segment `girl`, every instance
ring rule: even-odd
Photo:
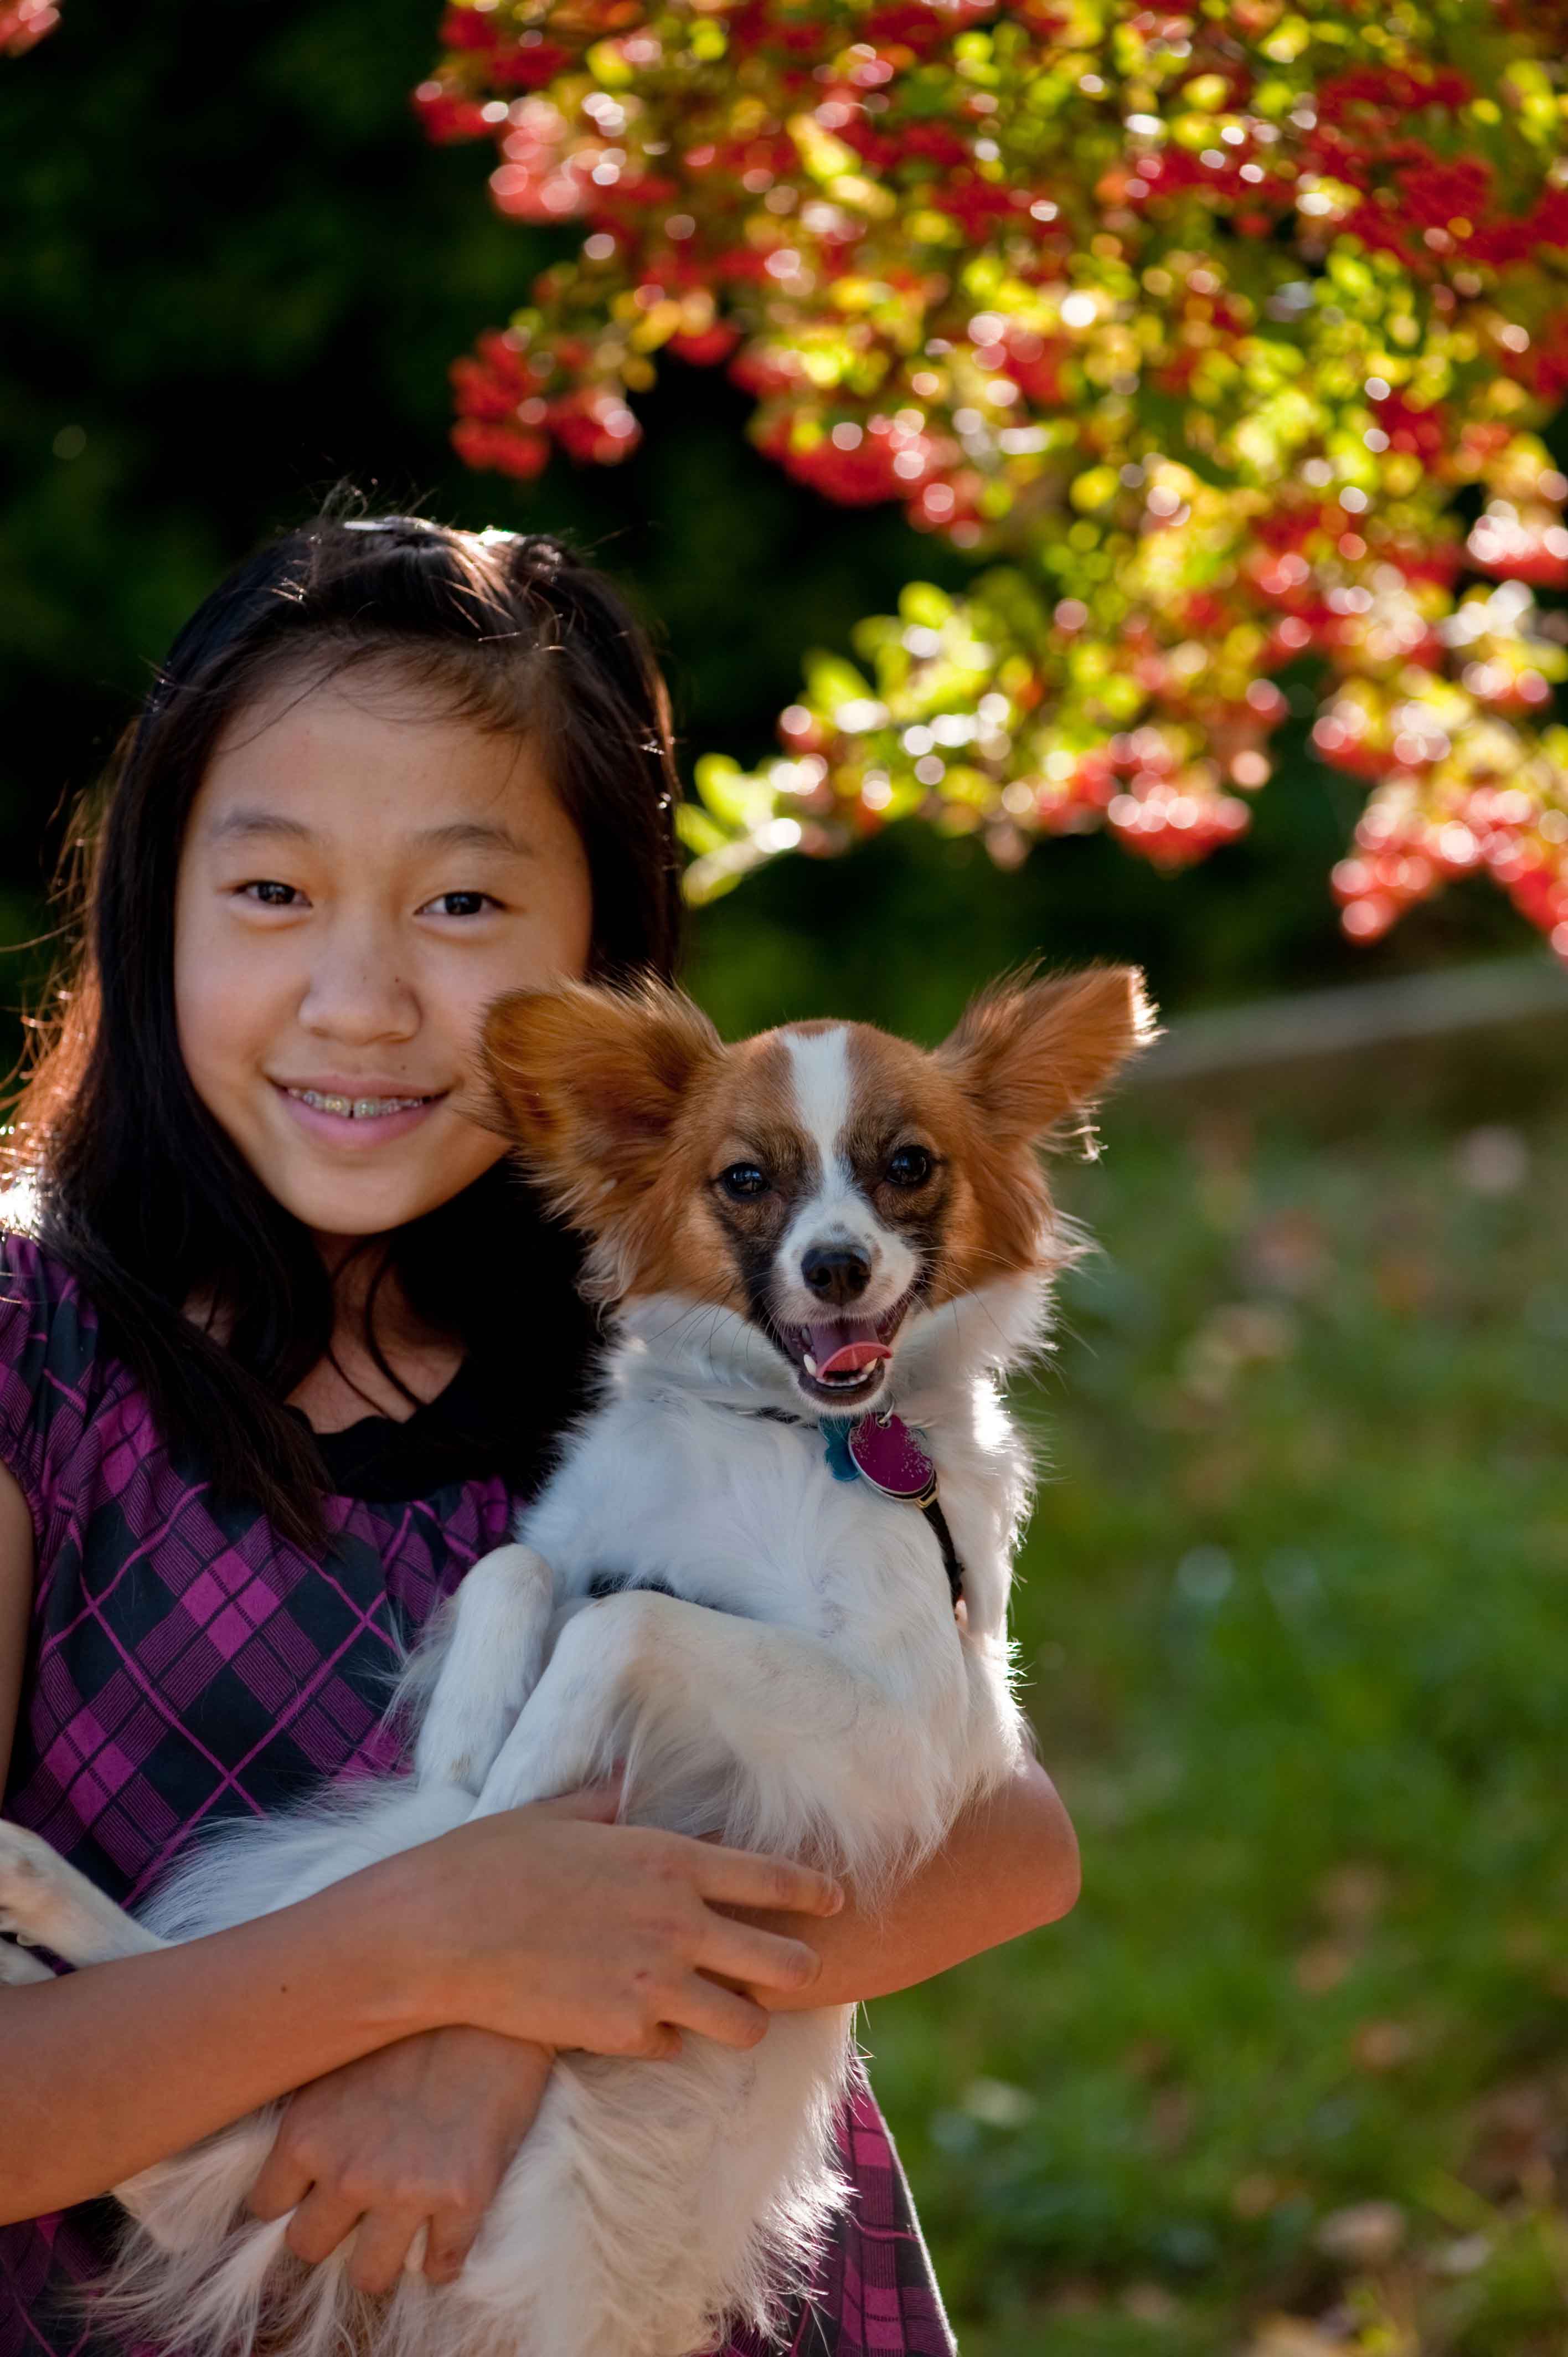
[[[10,1154],[36,1204],[0,1268],[0,1769],[5,1812],[133,1903],[197,1825],[230,1811],[274,1809],[324,1775],[392,1764],[378,1717],[396,1653],[478,1556],[501,1542],[581,1397],[592,1335],[573,1287],[574,1251],[513,1178],[464,1081],[479,1011],[500,992],[564,975],[671,972],[677,928],[668,699],[643,639],[606,583],[548,539],[451,532],[418,520],[320,518],[239,569],[187,625],[122,752],[91,863],[91,926],[59,1030],[25,1093]],[[1032,1768],[874,1921],[804,1867],[615,1824],[615,1794],[596,1790],[477,1824],[254,1923],[164,1953],[59,1977],[0,1942],[0,2284],[2,2357],[74,2357],[90,2345],[75,2289],[100,2267],[115,2217],[105,2189],[266,2101],[295,2092],[251,2202],[312,2264],[351,2235],[354,2280],[388,2288],[423,2223],[428,2276],[449,2281],[532,2117],[556,2048],[667,2056],[687,2029],[745,2047],[766,2034],[769,2008],[874,1996],[1064,1913],[1077,1892],[1073,1836],[1047,1778]],[[855,2194],[794,2339],[813,2351],[943,2352],[952,2345],[895,2155],[864,2088],[841,2126]]]

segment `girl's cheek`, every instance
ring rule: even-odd
[[[276,1032],[288,991],[276,958],[254,953],[261,945],[233,939],[223,927],[202,921],[200,911],[188,911],[187,922],[177,922],[175,973],[176,1012],[180,1048],[194,1085],[213,1111],[221,1112],[217,1098],[226,1096],[263,1061]]]

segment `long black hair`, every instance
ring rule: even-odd
[[[335,1318],[331,1280],[309,1232],[271,1196],[196,1093],[178,1047],[173,985],[175,883],[188,817],[220,736],[233,716],[285,674],[313,686],[357,667],[390,662],[458,717],[531,737],[585,847],[593,891],[592,975],[671,974],[680,931],[673,809],[679,792],[666,690],[645,635],[607,580],[552,538],[451,530],[420,519],[325,514],[267,546],[214,589],[177,637],[73,845],[74,889],[81,917],[75,961],[5,1141],[10,1177],[36,1189],[38,1240],[77,1275],[99,1313],[106,1341],[145,1386],[171,1447],[198,1445],[220,1501],[254,1500],[287,1536],[318,1544],[323,1467],[308,1428],[283,1403],[329,1347]],[[554,1349],[573,1329],[572,1251],[503,1164],[387,1240],[384,1263],[418,1314],[475,1354],[494,1351],[498,1334]],[[220,1309],[221,1343],[185,1314],[193,1298]],[[377,1357],[371,1289],[366,1337]]]

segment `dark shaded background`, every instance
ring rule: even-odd
[[[519,302],[553,242],[495,218],[485,190],[489,147],[432,148],[416,129],[407,95],[434,58],[438,9],[428,0],[154,0],[134,11],[73,0],[59,32],[0,74],[0,919],[13,941],[33,931],[61,804],[93,780],[174,630],[225,568],[348,476],[384,501],[461,522],[567,530],[628,585],[666,649],[688,758],[707,749],[761,754],[811,643],[845,647],[855,617],[887,608],[912,573],[961,582],[963,563],[887,511],[839,511],[792,486],[742,439],[747,404],[718,374],[668,364],[639,455],[618,470],[557,470],[530,488],[463,469],[447,447],[447,363]],[[1044,845],[1017,875],[999,876],[980,849],[904,829],[845,863],[785,862],[703,920],[698,979],[720,1016],[738,1028],[832,1006],[927,1031],[945,1022],[973,981],[1021,956],[1136,955],[1168,1005],[1393,971],[1530,940],[1488,887],[1454,890],[1369,952],[1340,940],[1325,879],[1359,808],[1359,790],[1302,756],[1297,747],[1259,803],[1253,838],[1182,879],[1165,878],[1100,837]]]

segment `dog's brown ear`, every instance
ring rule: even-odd
[[[626,1191],[647,1185],[687,1090],[724,1052],[718,1033],[690,998],[651,979],[624,990],[570,982],[551,990],[513,992],[492,1004],[484,1021],[479,1059],[492,1092],[494,1121],[569,1215],[584,1215],[584,1224],[598,1226]]]
[[[1098,965],[1075,974],[1033,980],[999,982],[973,1001],[952,1034],[937,1052],[974,1105],[987,1134],[999,1144],[1019,1144],[1040,1138],[1062,1123],[1086,1115],[1123,1063],[1155,1034],[1154,1013],[1136,968]]]

